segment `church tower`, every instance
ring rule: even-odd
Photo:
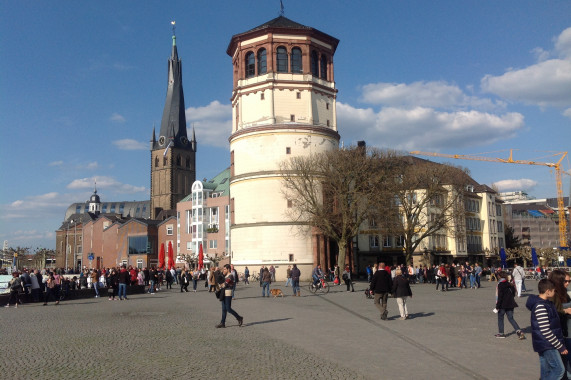
[[[89,212],[95,215],[99,215],[101,212],[101,204],[99,195],[97,195],[96,183],[95,182],[94,190],[93,194],[91,196],[88,204],[88,208]]]
[[[182,82],[182,65],[177,53],[176,38],[173,27],[171,56],[168,60],[167,94],[159,134],[157,141],[154,127],[150,144],[151,154],[151,209],[150,215],[151,219],[156,219],[161,212],[176,210],[176,204],[191,192],[191,188],[196,176],[196,140],[194,130],[190,142],[187,135],[184,98]]]
[[[310,228],[299,228],[300,223],[293,222],[287,216],[287,209],[293,204],[281,194],[280,162],[295,156],[305,156],[337,149],[340,137],[337,131],[336,108],[336,90],[334,79],[333,59],[339,40],[318,30],[295,22],[282,15],[253,29],[233,36],[226,51],[233,63],[232,122],[232,133],[229,138],[231,155],[230,203],[231,211],[231,247],[232,263],[240,268],[247,265],[251,269],[261,265],[276,265],[278,277],[284,277],[287,264],[297,264],[304,275],[309,275],[320,247]]]

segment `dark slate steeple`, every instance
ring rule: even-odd
[[[168,78],[166,99],[160,127],[158,140],[154,142],[152,149],[165,149],[169,143],[172,136],[173,142],[170,148],[180,148],[190,150],[191,146],[187,135],[184,98],[182,82],[182,68],[181,61],[178,56],[176,41],[176,37],[173,30],[171,56],[168,61]]]

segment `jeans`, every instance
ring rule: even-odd
[[[561,357],[560,353],[555,349],[549,349],[539,354],[541,379],[544,380],[558,380],[563,376],[565,369]]]
[[[232,296],[225,296],[224,301],[220,302],[222,303],[222,315],[221,324],[225,324],[226,317],[228,312],[229,313],[231,314],[238,320],[242,319],[241,318],[231,307]]]
[[[461,279],[461,283],[460,287],[463,288],[461,287],[467,288],[466,280],[466,276],[462,276]]]
[[[287,287],[289,283],[290,286],[294,286],[292,284],[292,280],[291,278],[287,278],[285,286]]]
[[[270,292],[269,294],[270,286],[270,282],[263,282],[262,285],[263,286],[262,293],[263,298],[266,294],[268,298],[269,296],[270,298]]]
[[[155,291],[155,282],[154,280],[150,280],[149,283],[149,288],[148,293],[154,293]]]
[[[95,291],[96,296],[99,296],[98,285],[100,284],[97,282],[93,282],[93,284],[92,284]]]
[[[119,299],[120,298],[126,298],[126,287],[127,289],[126,283],[119,283],[118,292]]]
[[[299,279],[297,280],[293,280],[292,282],[293,294],[296,295],[299,291],[300,293]]]
[[[498,327],[499,333],[503,334],[504,332],[504,315],[507,315],[507,318],[511,325],[512,325],[516,332],[520,330],[519,326],[513,317],[513,314],[514,310],[512,309],[499,309],[498,312]]]
[[[193,291],[196,291],[197,290],[197,286],[198,280],[196,279],[191,280],[193,281]]]
[[[475,276],[472,273],[470,276],[470,286],[471,288],[475,288],[476,286]]]

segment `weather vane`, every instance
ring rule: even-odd
[[[174,36],[175,34],[176,25],[175,27],[175,21],[171,21],[172,28],[173,34]]]
[[[280,0],[280,16],[284,16],[284,7],[283,2],[284,1]]]

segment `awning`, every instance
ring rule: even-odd
[[[540,212],[546,215],[549,215],[554,213],[554,211],[552,210],[547,209],[543,210],[537,210]]]
[[[540,211],[534,210],[527,210],[527,212],[531,215],[535,217],[544,217],[544,213],[543,215]]]

